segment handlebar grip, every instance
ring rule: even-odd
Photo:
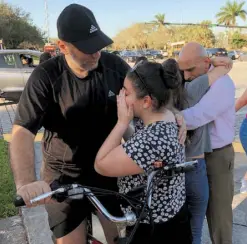
[[[14,200],[14,203],[15,207],[21,207],[26,205],[22,197],[20,196],[16,196]]]

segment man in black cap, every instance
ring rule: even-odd
[[[22,196],[27,206],[31,206],[30,199],[45,192],[50,191],[50,183],[57,179],[63,184],[76,183],[117,191],[117,179],[104,177],[96,173],[94,169],[94,159],[100,147],[117,122],[117,114],[116,97],[123,85],[124,79],[129,67],[121,58],[116,55],[99,51],[113,42],[101,31],[92,12],[88,9],[78,4],[71,4],[63,10],[58,19],[57,26],[59,40],[58,44],[62,54],[39,65],[30,76],[19,102],[12,133],[12,140],[10,145],[11,163],[18,195]],[[86,237],[84,219],[92,210],[91,204],[86,199],[68,202],[49,204],[45,205],[49,216],[49,223],[58,244],[79,244],[86,243]],[[43,140],[43,154],[42,181],[36,181],[35,175],[33,142],[36,134],[41,127],[45,128]],[[112,243],[117,234],[115,226],[99,215],[108,243]],[[107,209],[114,215],[122,215],[114,197],[104,197],[99,199]],[[47,200],[39,203],[47,203]]]
[[[58,18],[57,25],[59,40],[58,44],[62,54],[41,64],[34,70],[29,79],[24,90],[19,103],[12,132],[11,151],[11,164],[13,171],[18,195],[22,196],[26,204],[30,206],[29,199],[50,190],[49,184],[58,178],[62,184],[79,182],[84,185],[88,185],[117,191],[116,179],[100,176],[94,170],[94,160],[97,152],[117,121],[116,96],[122,87],[125,76],[129,67],[121,58],[116,55],[99,51],[114,42],[102,32],[93,14],[89,9],[77,4],[71,4],[64,9]],[[86,200],[58,203],[46,205],[49,217],[49,223],[58,243],[67,243],[80,244],[85,243],[85,228],[83,221],[92,208]],[[41,127],[45,128],[43,140],[43,154],[42,181],[36,181],[34,170],[34,157],[33,142],[36,134]],[[122,216],[116,200],[109,197],[103,197],[101,200],[105,207],[113,214]],[[113,238],[117,236],[116,229],[109,225],[104,229],[108,243],[113,243]],[[101,222],[108,223],[100,215]]]

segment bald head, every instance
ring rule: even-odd
[[[190,57],[192,60],[192,58],[203,57],[208,57],[207,53],[204,47],[198,43],[194,42],[189,42],[191,43],[186,44],[182,49],[179,55],[179,59],[180,57],[181,59]]]
[[[184,71],[184,78],[187,80],[192,80],[203,74],[207,73],[210,64],[210,60],[206,51],[203,46],[198,43],[194,42],[190,42],[184,46],[179,55],[178,64],[179,64],[179,68]]]

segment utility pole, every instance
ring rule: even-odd
[[[47,38],[47,42],[50,43],[50,39],[49,24],[49,18],[48,5],[47,0],[44,0],[45,8],[45,30]]]
[[[2,40],[0,36],[0,50],[4,49],[3,42],[3,38]],[[4,4],[4,0],[1,0],[0,4]]]

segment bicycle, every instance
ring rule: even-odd
[[[97,188],[93,187],[83,186],[79,184],[59,185],[57,181],[53,182],[51,186],[52,191],[45,193],[30,200],[31,204],[35,203],[39,201],[48,197],[52,197],[60,202],[65,200],[66,198],[71,199],[82,199],[86,196],[96,209],[110,221],[115,223],[117,227],[118,232],[118,236],[116,239],[117,244],[130,244],[133,237],[138,226],[143,218],[150,214],[150,208],[152,200],[152,189],[155,184],[154,180],[156,175],[162,172],[162,176],[167,178],[172,178],[175,174],[188,172],[194,170],[196,166],[197,168],[198,160],[185,162],[177,165],[167,165],[163,167],[157,169],[151,172],[148,176],[147,185],[143,185],[136,188],[126,194],[122,194],[104,189]],[[97,194],[104,195],[115,195],[126,200],[132,207],[132,209],[136,209],[135,214],[133,211],[125,214],[121,217],[112,216],[101,203],[96,196]],[[87,233],[87,244],[104,244],[92,236],[92,233]],[[18,195],[14,200],[14,205],[17,207],[25,206],[23,199]],[[134,226],[132,232],[128,235],[125,228],[129,226]],[[140,202],[140,198],[145,199]]]

